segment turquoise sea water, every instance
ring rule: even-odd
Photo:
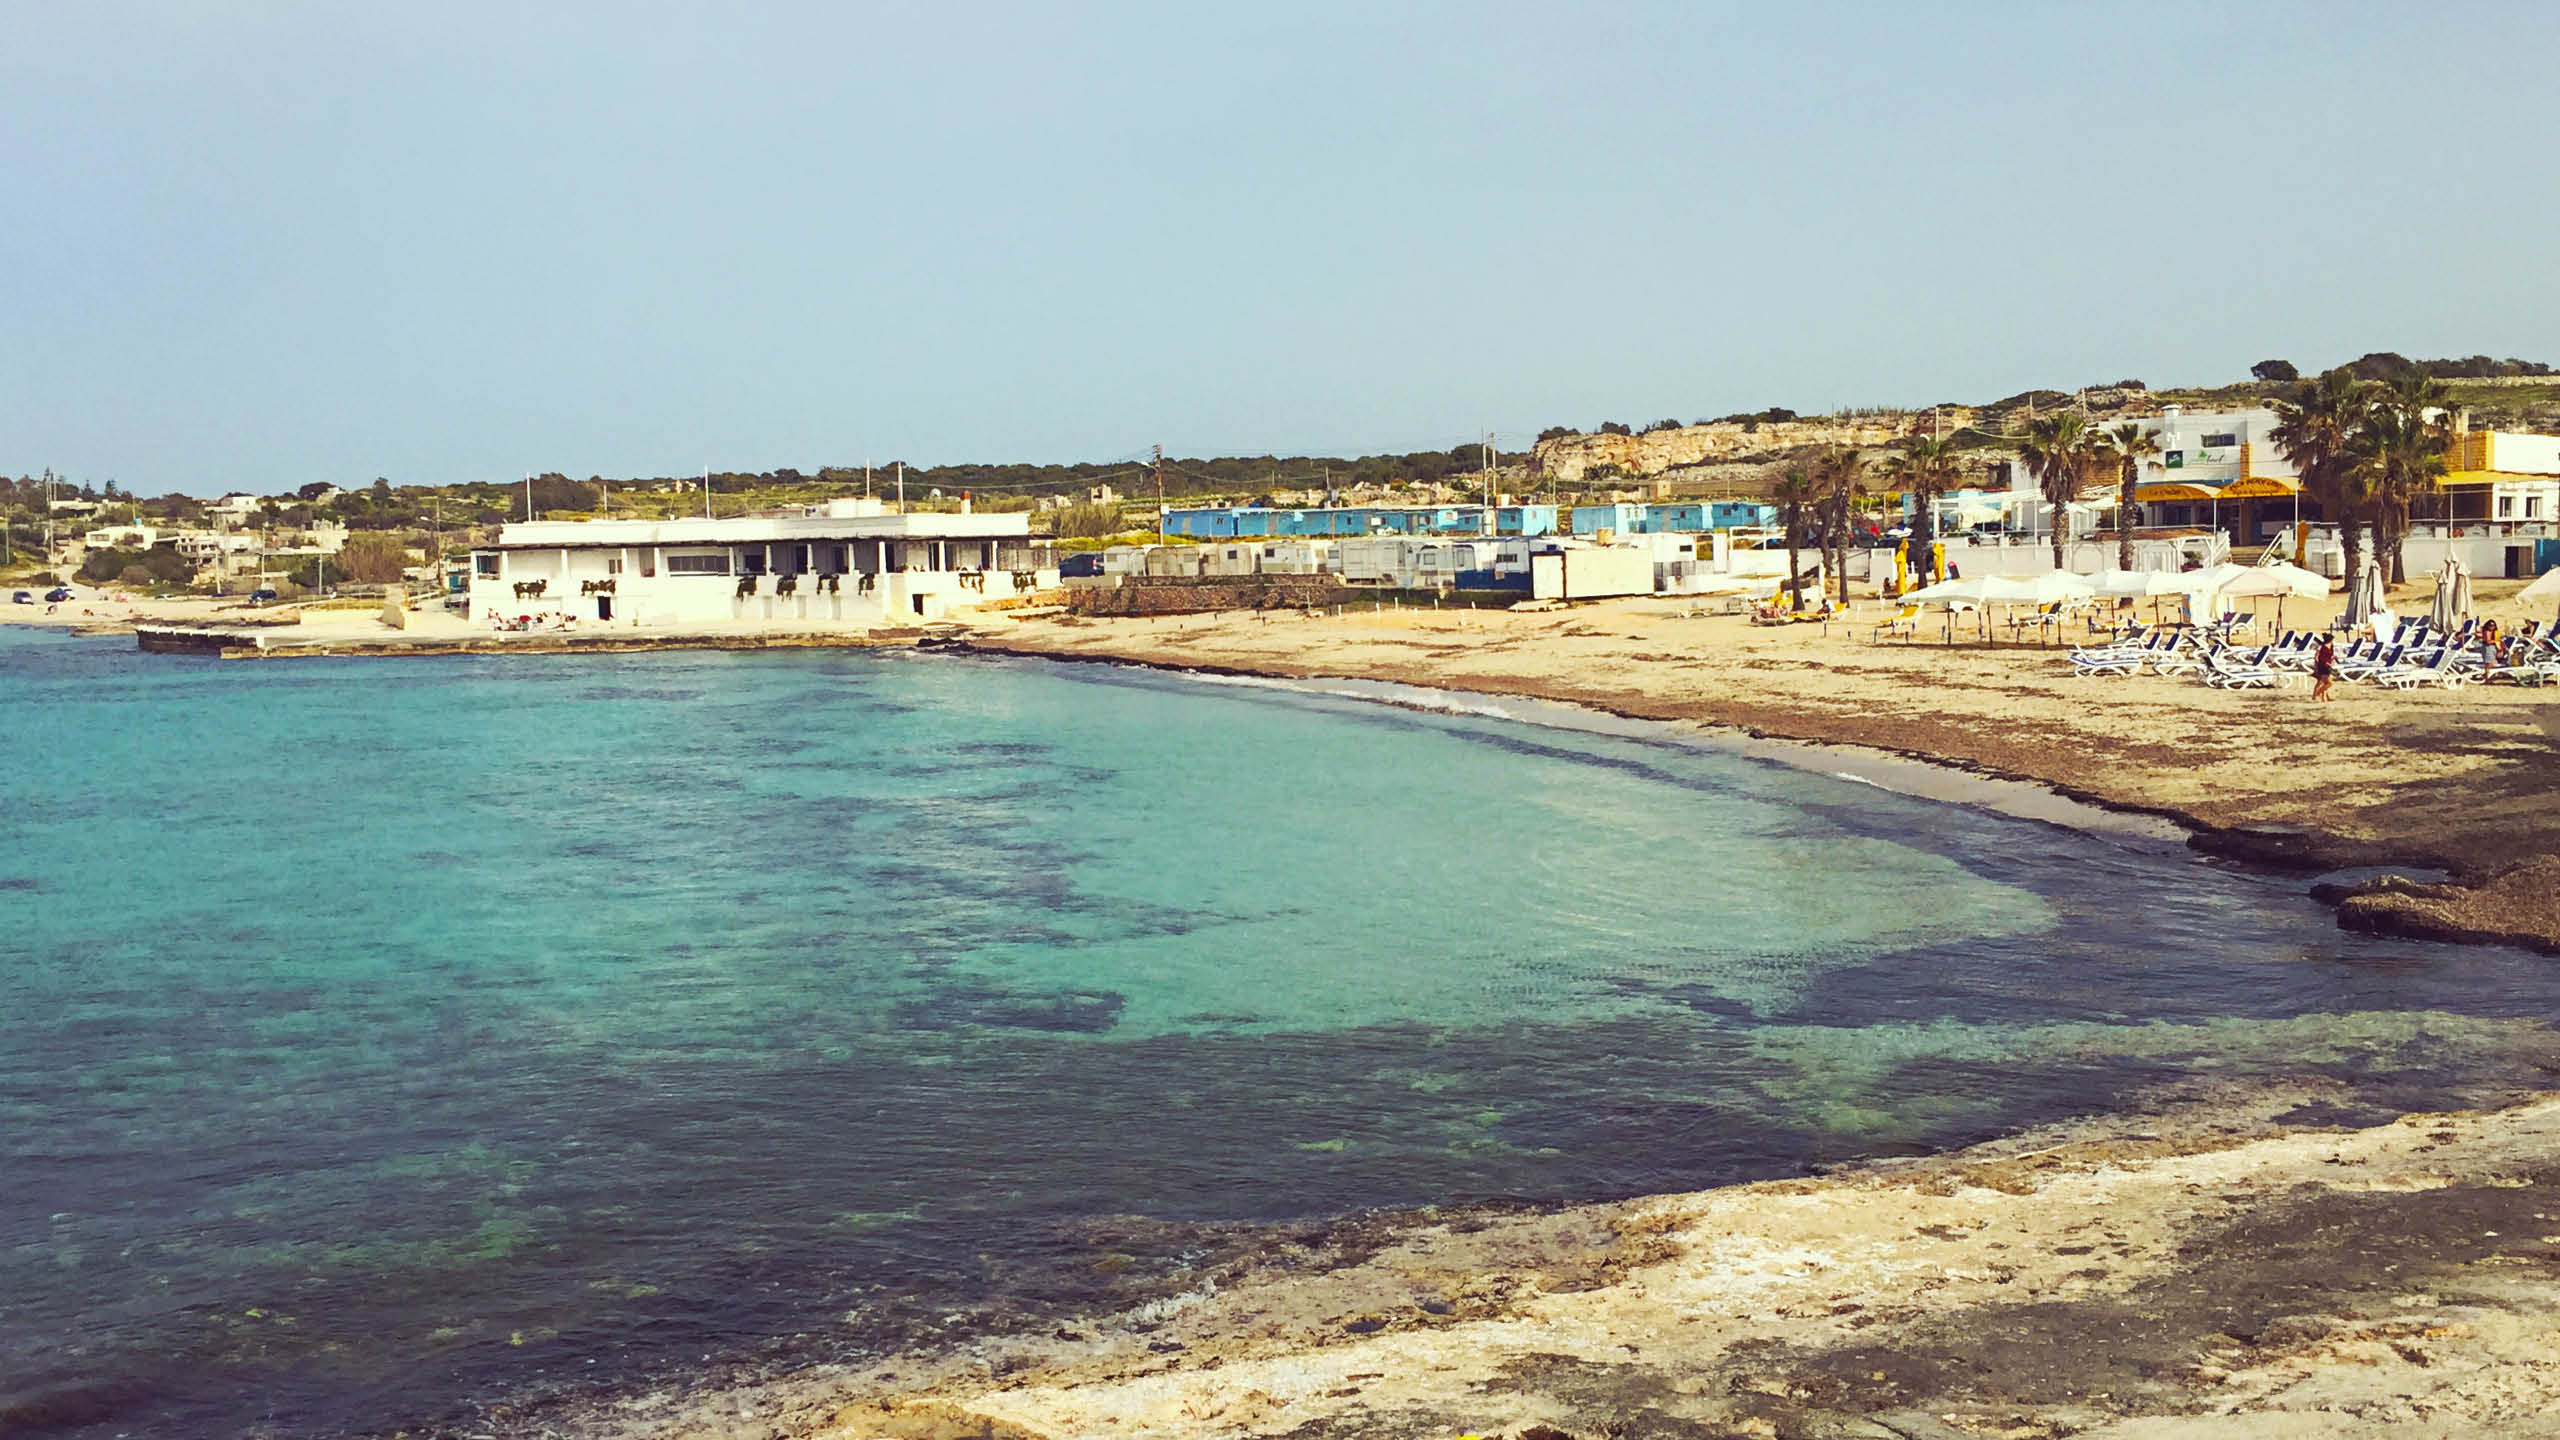
[[[703,1365],[863,1353],[959,1315],[1087,1300],[1077,1276],[1179,1268],[1210,1227],[1466,1200],[1553,1202],[1684,1188],[1978,1138],[2196,1079],[2327,1076],[2355,1106],[2422,1105],[2536,1078],[2560,977],[2545,958],[2342,936],[2293,881],[2230,872],[2172,850],[1935,804],[1690,743],[1383,707],[1307,689],[906,652],[206,663],[0,628],[0,1433],[305,1435],[485,1425],[485,1404],[542,1390],[640,1383]]]

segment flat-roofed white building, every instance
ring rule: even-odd
[[[2421,513],[2452,521],[2486,521],[2530,524],[2560,520],[2560,436],[2468,430],[2467,417],[2450,445],[2446,473],[2437,480],[2441,501]]]
[[[505,524],[496,545],[474,550],[468,592],[470,618],[558,615],[619,625],[659,626],[740,622],[898,624],[939,618],[951,611],[1058,583],[1049,546],[1031,539],[1025,514],[882,513],[878,502],[847,499],[802,515],[656,521],[540,521]]]

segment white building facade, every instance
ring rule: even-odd
[[[1050,547],[1030,539],[1026,514],[884,514],[878,502],[848,499],[807,514],[710,520],[521,522],[505,525],[495,546],[474,550],[467,593],[469,618],[562,617],[608,625],[676,626],[738,623],[911,624],[1058,583]]]

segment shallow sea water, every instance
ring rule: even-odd
[[[201,663],[0,626],[0,1433],[313,1435],[468,1425],[488,1402],[542,1390],[644,1383],[713,1362],[858,1354],[985,1303],[1075,1303],[1075,1278],[1125,1262],[1172,1273],[1205,1227],[1474,1200],[1549,1203],[1687,1188],[1974,1140],[2198,1081],[2320,1076],[2375,1113],[2538,1083],[2560,976],[2546,958],[2344,936],[2293,880],[2230,871],[2173,848],[1933,803],[1660,733],[1607,734],[1381,705],[1301,687],[906,652]]]

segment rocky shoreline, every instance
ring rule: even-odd
[[[2060,1126],[1942,1156],[1860,1165],[1829,1174],[1529,1215],[1418,1215],[1364,1228],[1352,1250],[1290,1242],[1218,1265],[1183,1293],[1113,1314],[708,1393],[663,1392],[544,1415],[542,1423],[597,1440],[850,1440],[854,1437],[1333,1436],[1756,1436],[1794,1439],[2101,1436],[2124,1440],[2320,1435],[2537,1434],[2560,1399],[2560,1228],[2547,1188],[2560,1180],[2560,1095],[2349,1130],[2279,1124],[2323,1098],[2319,1086],[2201,1099],[2162,1113]]]

